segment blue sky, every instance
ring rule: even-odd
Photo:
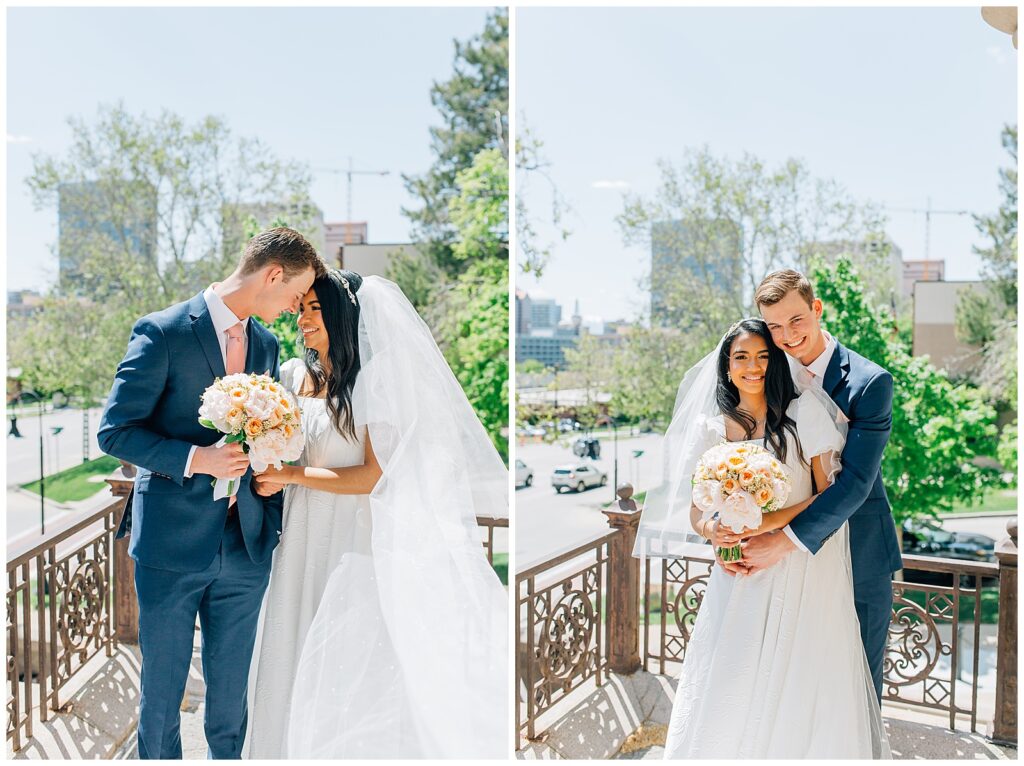
[[[59,154],[70,144],[67,116],[96,117],[98,104],[122,101],[128,110],[156,115],[164,107],[192,121],[212,113],[224,118],[235,134],[262,138],[276,155],[308,163],[311,167],[344,167],[350,154],[357,169],[391,170],[389,177],[355,177],[353,218],[368,221],[371,242],[408,241],[409,225],[400,208],[415,204],[405,191],[399,174],[424,172],[432,162],[428,129],[440,121],[428,95],[432,83],[452,75],[453,39],[466,39],[483,29],[487,8],[301,8],[179,8],[157,9],[105,8],[7,9],[8,288],[41,288],[55,281],[57,265],[50,248],[56,240],[56,210],[34,211],[23,180],[31,171],[31,152]],[[313,197],[329,222],[345,219],[345,178],[323,173],[314,177]]]
[[[998,139],[1004,123],[1016,121],[1017,55],[1008,36],[984,24],[978,8],[753,8],[561,9],[525,8],[517,10],[517,112],[544,143],[553,179],[575,210],[567,222],[573,236],[558,248],[541,281],[517,275],[517,288],[546,292],[563,304],[566,317],[577,298],[585,316],[634,318],[648,300],[637,284],[649,268],[649,253],[638,247],[625,248],[613,217],[621,211],[623,190],[649,194],[657,187],[657,158],[682,159],[685,150],[706,145],[716,154],[736,159],[748,151],[774,165],[791,156],[804,159],[813,175],[837,179],[857,198],[900,208],[923,208],[929,195],[934,209],[990,212],[999,205],[997,170],[1007,161]],[[947,279],[977,279],[979,263],[970,246],[980,243],[969,217],[932,216],[931,259],[946,259]],[[924,216],[892,212],[888,231],[907,259],[924,257]],[[531,183],[526,201],[543,214],[542,185]]]

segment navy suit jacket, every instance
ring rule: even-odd
[[[854,583],[880,576],[887,576],[903,567],[894,521],[881,476],[882,455],[891,431],[893,382],[891,374],[878,365],[838,343],[822,380],[823,389],[849,419],[849,431],[842,455],[842,469],[835,481],[802,513],[791,522],[790,528],[812,553],[817,553],[823,544],[845,521],[849,521],[849,535]]]
[[[201,292],[190,300],[143,317],[134,326],[124,358],[119,365],[98,433],[99,444],[103,452],[136,465],[139,469],[122,524],[131,527],[130,556],[146,567],[189,573],[205,569],[219,552],[229,500],[213,501],[213,477],[206,474],[183,477],[191,446],[210,446],[218,441],[222,434],[199,425],[198,414],[203,391],[225,372],[223,357],[206,302]],[[266,499],[255,492],[250,469],[239,479],[237,509],[247,552],[253,561],[260,564],[269,558],[281,535],[282,492]],[[273,334],[254,320],[248,322],[245,372],[266,373],[279,380],[279,345]]]

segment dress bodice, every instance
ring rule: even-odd
[[[281,365],[281,382],[296,395],[302,415],[301,423],[304,439],[304,448],[298,462],[302,465],[316,467],[339,467],[363,464],[366,433],[365,426],[356,427],[356,441],[351,440],[336,429],[326,405],[326,399],[298,395],[305,373],[305,365],[301,359],[296,358],[287,361]]]

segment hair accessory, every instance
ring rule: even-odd
[[[358,306],[355,296],[350,287],[349,282],[345,276],[340,276],[341,282],[346,291],[348,295],[350,300],[354,306]]]

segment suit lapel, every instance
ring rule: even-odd
[[[831,397],[836,389],[849,371],[849,357],[848,352],[842,345],[837,342],[836,347],[823,378],[822,383],[823,390]]]
[[[225,369],[223,357],[209,309],[201,292],[190,303],[190,317],[192,321],[192,328],[206,357],[214,376],[218,378],[225,376]]]
[[[247,351],[245,365],[245,371],[248,373],[254,373],[261,374],[266,371],[257,368],[257,360],[261,358],[262,348],[262,341],[259,333],[256,328],[256,318],[250,317],[247,323]],[[257,350],[257,344],[261,346]]]

